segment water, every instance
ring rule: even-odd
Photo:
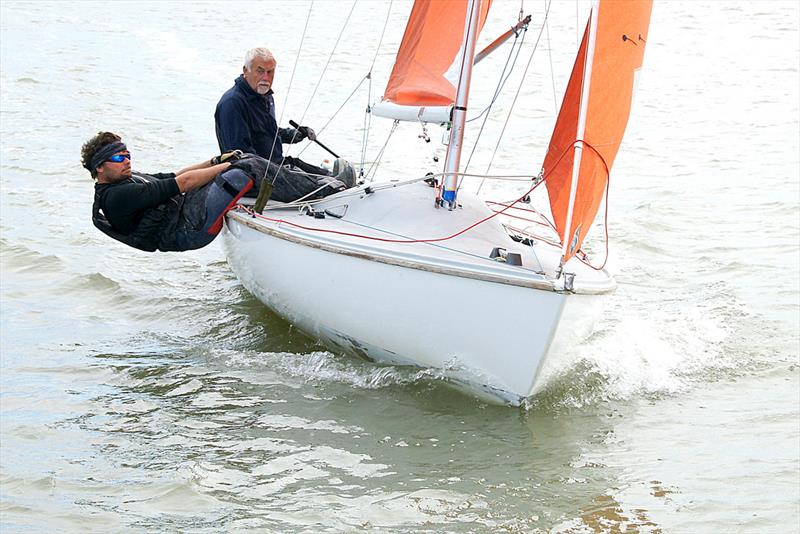
[[[227,266],[219,243],[188,254],[144,254],[111,241],[93,228],[89,219],[92,182],[78,163],[80,145],[100,128],[120,132],[134,152],[134,167],[146,171],[172,170],[215,154],[212,107],[236,75],[245,48],[268,43],[279,58],[278,103],[285,125],[290,118],[321,128],[369,70],[389,4],[359,3],[329,67],[324,66],[350,4],[317,2],[296,73],[294,63],[308,11],[306,3],[5,3],[0,4],[1,52],[0,166],[1,328],[0,355],[0,522],[3,532],[87,531],[448,532],[790,532],[800,530],[800,114],[798,110],[800,9],[795,2],[657,2],[634,114],[612,177],[610,267],[620,283],[592,337],[563,356],[563,374],[524,410],[488,406],[452,390],[432,371],[386,367],[328,351],[265,309],[244,291]],[[555,92],[563,91],[575,46],[575,5],[555,4],[549,30],[539,43],[522,95],[545,96],[518,107],[506,130],[505,147],[515,157],[495,157],[492,172],[536,173],[553,122]],[[367,85],[363,86],[319,139],[357,160]],[[407,162],[411,150],[428,156],[433,145],[417,140],[418,126],[395,133],[383,165],[429,171],[431,161]],[[373,99],[382,89],[409,5],[396,2],[374,71]],[[489,140],[501,130],[519,79],[512,77],[486,128]],[[514,76],[521,74],[539,28],[545,3],[524,3],[535,17]],[[382,146],[389,126],[374,120],[368,159]],[[491,158],[492,140],[473,157],[474,168],[481,173]],[[475,88],[479,99],[491,95],[497,78],[485,74]],[[486,190],[513,198],[514,185],[491,183]],[[501,32],[510,20],[490,21],[489,35]],[[312,162],[326,155],[309,148],[302,156]],[[487,64],[502,69],[505,51]],[[553,46],[551,80],[547,42]]]

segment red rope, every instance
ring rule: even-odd
[[[511,205],[500,211],[494,212],[490,215],[478,221],[455,233],[444,237],[425,239],[391,239],[326,229],[308,227],[294,223],[284,219],[277,219],[268,217],[258,214],[246,207],[246,211],[256,217],[279,224],[284,224],[301,229],[305,230],[366,239],[380,242],[409,244],[416,243],[431,243],[445,241],[459,236],[481,224],[507,211],[510,207],[519,202],[536,189],[543,182],[539,182],[532,187],[516,200]]]
[[[478,221],[455,233],[444,237],[425,239],[391,239],[335,230],[315,228],[302,225],[283,219],[272,218],[256,213],[249,208],[242,206],[244,210],[253,216],[264,220],[305,230],[390,243],[412,244],[417,243],[432,243],[446,241],[457,237],[499,215],[504,214],[511,209],[526,209],[515,206],[547,180],[548,175],[543,175],[543,179],[534,185],[517,199],[507,205],[500,203],[493,203],[499,205],[505,205],[504,209],[497,211],[492,210],[492,214]],[[579,260],[591,268],[600,271],[608,260],[608,227],[607,223],[608,211],[609,170],[603,157],[593,146],[582,140],[576,140],[563,151],[552,168],[555,168],[568,151],[575,143],[579,142],[590,148],[600,159],[605,168],[607,177],[605,223],[606,259],[600,267],[595,267],[578,256]],[[548,219],[542,215],[543,219],[555,230],[555,225]],[[505,215],[512,218],[522,218],[512,215]]]
[[[610,171],[605,160],[598,150],[590,144],[582,140],[576,140],[575,143],[580,142],[591,149],[597,156],[603,164],[606,176],[606,182],[604,222],[605,257],[603,262],[599,267],[595,267],[585,260],[585,254],[580,248],[579,251],[584,257],[576,256],[582,263],[594,270],[599,271],[603,269],[608,261],[609,253],[608,226],[608,210],[610,183]]]

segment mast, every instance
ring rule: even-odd
[[[452,125],[444,169],[444,183],[441,199],[441,204],[451,210],[456,207],[456,198],[460,161],[470,84],[479,24],[481,0],[471,0],[465,21],[463,54],[455,102],[452,113]]]

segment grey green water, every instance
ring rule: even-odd
[[[324,66],[352,3],[316,2],[296,72],[295,63],[309,3],[3,2],[0,6],[0,480],[0,529],[4,532],[620,532],[798,532],[800,520],[800,9],[795,2],[657,2],[632,121],[611,180],[609,267],[620,282],[592,336],[561,356],[564,373],[524,410],[485,405],[446,386],[433,371],[386,367],[328,351],[272,314],[242,288],[227,266],[220,243],[188,254],[144,254],[114,243],[91,227],[92,181],[78,163],[81,142],[102,128],[122,133],[134,153],[134,168],[147,171],[173,170],[215,154],[212,107],[240,70],[244,49],[266,43],[280,60],[275,94],[285,122],[302,119],[319,130],[369,70],[390,3],[358,2],[328,68]],[[555,3],[503,142],[505,157],[495,157],[493,173],[536,174],[575,52],[575,2]],[[319,137],[354,160],[359,158],[366,84]],[[430,145],[418,140],[419,126],[396,133],[382,165],[424,172],[440,134],[432,128]],[[539,30],[546,2],[524,2],[534,22],[513,75],[483,134],[498,134]],[[382,91],[410,4],[395,1],[373,75],[372,100]],[[476,96],[484,104],[493,91],[508,47],[477,77]],[[368,160],[381,148],[389,127],[374,120]],[[490,158],[496,137],[488,137],[472,162],[481,173]],[[501,17],[488,23],[487,40],[511,23]],[[514,196],[515,184],[491,184],[486,191]],[[302,156],[312,161],[325,155],[310,148]]]

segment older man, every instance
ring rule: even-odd
[[[315,134],[310,128],[302,126],[298,128],[278,128],[272,87],[277,63],[271,52],[265,48],[253,48],[246,53],[242,73],[234,82],[234,86],[224,93],[216,106],[215,115],[215,128],[220,151],[224,153],[233,150],[256,154],[268,160],[267,176],[274,185],[273,198],[283,201],[287,201],[309,196],[318,198],[355,185],[356,179],[352,166],[339,158],[334,164],[333,175],[324,169],[289,156],[284,156],[282,143],[296,143],[306,139],[315,140]]]
[[[190,166],[175,173],[147,174],[131,171],[131,153],[118,135],[110,132],[100,132],[84,144],[81,151],[82,164],[96,180],[92,219],[96,227],[111,237],[132,247],[146,251],[182,251],[200,248],[210,243],[221,230],[223,216],[255,182],[242,168],[230,168],[230,163],[240,154],[228,153]]]

